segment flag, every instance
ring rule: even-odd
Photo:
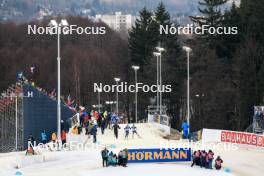
[[[23,72],[18,72],[18,79],[22,79],[23,77]]]
[[[71,95],[70,97],[70,93],[67,98],[67,104],[68,106],[72,106],[74,102],[74,100],[72,100]]]
[[[56,97],[56,89],[53,89],[51,93],[48,95],[51,97]]]
[[[31,68],[30,66],[30,73],[34,74],[34,71],[36,67],[32,66]]]

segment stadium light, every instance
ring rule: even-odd
[[[155,49],[159,52],[153,52],[153,55],[157,57],[157,85],[158,89],[157,94],[157,112],[159,109],[159,114],[162,114],[162,91],[160,90],[162,86],[162,70],[161,72],[162,68],[162,52],[166,51],[165,50],[164,48],[157,46],[159,47],[155,47]]]
[[[57,99],[57,138],[60,143],[61,140],[61,98],[61,68],[60,63],[61,59],[60,54],[60,36],[62,28],[69,25],[66,19],[62,19],[58,24],[56,20],[52,19],[53,20],[50,20],[49,26],[54,27],[57,29],[57,61],[58,81],[58,87],[57,94],[58,92]]]
[[[135,119],[137,124],[138,115],[137,108],[138,103],[137,102],[137,90],[136,88],[135,95]],[[134,69],[135,73],[135,88],[137,84],[137,69],[138,71],[140,67],[138,66],[133,65],[132,68]]]
[[[183,50],[186,51],[187,57],[187,122],[189,126],[188,131],[189,134],[190,130],[190,83],[189,79],[190,81],[189,74],[189,59],[190,53],[192,50],[191,48],[187,46],[183,46]]]
[[[101,105],[100,100],[100,94],[102,91],[103,90],[99,88],[98,91],[98,111],[100,114],[100,109]]]
[[[116,111],[118,115],[118,90],[116,90]],[[120,78],[114,78],[115,81],[117,86],[118,86],[118,82],[120,81]]]
[[[158,55],[160,55],[159,58],[160,58],[159,63],[159,82],[160,86],[158,90],[160,91],[158,91],[159,93],[159,113],[161,116],[162,112],[162,93],[161,89],[162,85],[162,52],[166,51],[165,50],[165,49],[159,46],[155,48],[160,54]]]

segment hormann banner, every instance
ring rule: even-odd
[[[128,157],[128,162],[131,163],[140,163],[159,162],[182,162],[191,161],[191,149],[189,148],[178,148],[173,150],[171,149],[129,149],[128,152],[129,152]]]
[[[221,142],[227,142],[232,143],[243,144],[252,145],[260,147],[264,147],[264,137],[263,135],[259,135],[251,133],[238,132],[232,131],[221,131]]]

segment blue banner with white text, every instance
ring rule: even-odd
[[[191,149],[189,148],[177,148],[175,149],[129,149],[128,152],[128,162],[131,163],[141,163],[160,162],[184,162],[191,161]]]

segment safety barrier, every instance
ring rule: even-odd
[[[186,148],[178,148],[174,150],[170,149],[129,149],[128,151],[129,153],[128,158],[128,162],[131,163],[139,163],[162,162],[187,162],[191,161],[191,150],[190,148],[184,149]]]

